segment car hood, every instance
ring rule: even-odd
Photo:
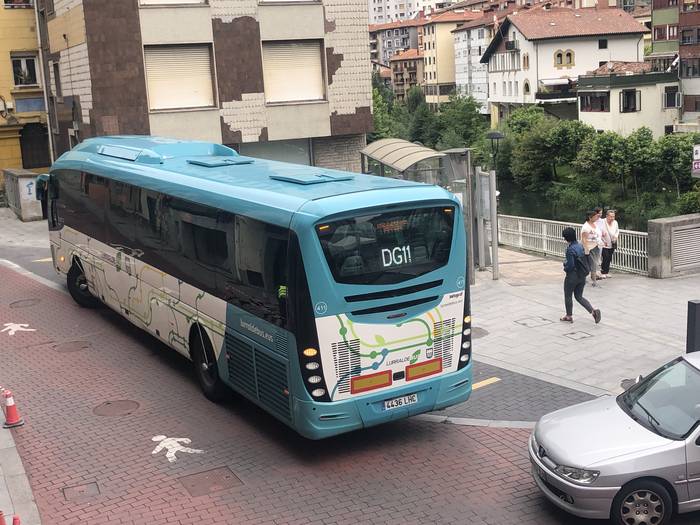
[[[608,396],[559,410],[543,416],[538,423],[535,430],[535,436],[540,446],[544,448],[547,456],[556,463],[585,468],[624,455],[633,454],[669,444],[674,442],[649,430],[634,420],[619,407],[615,397]]]

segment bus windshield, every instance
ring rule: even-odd
[[[317,232],[325,257],[336,282],[347,284],[390,284],[405,281],[433,271],[445,265],[449,259],[453,233],[455,207],[431,207],[371,214],[318,225]]]

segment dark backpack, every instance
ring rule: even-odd
[[[575,271],[579,277],[585,277],[591,272],[590,255],[582,254],[576,256],[575,261]]]

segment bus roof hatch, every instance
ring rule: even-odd
[[[296,173],[292,174],[287,174],[271,175],[270,179],[304,185],[308,185],[331,182],[345,181],[354,179],[354,175],[332,175],[324,173]]]

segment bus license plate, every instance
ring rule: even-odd
[[[406,406],[417,403],[418,402],[418,398],[417,394],[411,394],[409,395],[400,397],[389,400],[384,400],[384,409],[389,410]]]

